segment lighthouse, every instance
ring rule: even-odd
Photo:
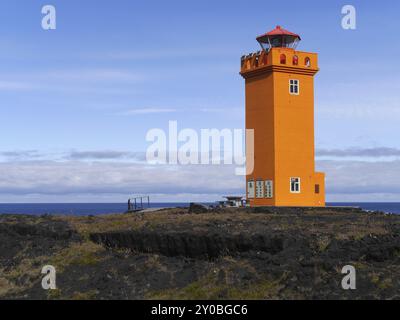
[[[254,157],[253,170],[249,170],[246,179],[247,199],[251,206],[325,206],[325,174],[320,172],[315,172],[314,115],[314,76],[319,71],[317,54],[295,50],[301,40],[299,35],[278,26],[273,30],[256,38],[262,50],[242,57],[241,62],[241,75],[245,80],[246,129],[254,129],[254,146],[246,146],[246,157]]]

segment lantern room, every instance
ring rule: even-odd
[[[282,28],[281,26],[277,26],[275,29],[261,36],[257,37],[257,40],[261,46],[263,50],[270,51],[271,48],[279,47],[282,48],[289,48],[296,49],[298,44],[301,39],[299,35],[291,32]]]

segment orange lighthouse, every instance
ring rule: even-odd
[[[247,188],[247,198],[251,206],[325,206],[325,173],[315,172],[314,129],[314,75],[319,71],[317,53],[295,51],[301,37],[278,26],[274,30],[256,38],[263,50],[241,57],[241,74],[245,80],[246,110],[246,129],[254,129],[254,150],[247,145],[246,152],[247,157],[254,157],[254,164],[252,172],[246,176]]]

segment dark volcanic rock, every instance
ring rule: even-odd
[[[366,213],[354,208],[337,209],[303,208],[278,208],[210,209],[193,205],[190,215],[188,209],[173,209],[136,215],[116,215],[93,217],[66,217],[0,216],[0,298],[47,299],[162,299],[166,298],[217,299],[395,299],[399,297],[400,283],[400,217],[382,214]],[[41,287],[41,265],[48,262],[57,264],[57,292],[46,292]],[[343,290],[341,286],[343,275],[341,271],[344,265],[353,265],[357,271],[357,290]]]
[[[67,246],[70,241],[77,241],[81,238],[76,231],[71,228],[67,222],[58,220],[54,220],[50,217],[40,217],[13,215],[4,215],[0,217],[0,266],[10,268],[20,260],[27,257],[33,257],[51,253],[62,247]],[[24,251],[24,255],[19,254]]]
[[[126,232],[102,233],[91,234],[90,239],[95,242],[102,244],[110,248],[125,248],[140,252],[151,253],[157,253],[172,257],[179,256],[183,256],[193,258],[215,258],[221,255],[232,254],[249,251],[261,251],[275,254],[281,251],[286,247],[291,246],[295,241],[299,246],[299,241],[278,234],[274,235],[264,235],[260,234],[248,235],[240,235],[219,234],[215,233],[209,234],[197,234],[186,232],[170,232],[164,233],[144,231],[128,231]]]
[[[190,203],[189,209],[189,213],[199,214],[202,213],[206,213],[210,211],[210,209],[206,206],[201,204],[195,203]]]

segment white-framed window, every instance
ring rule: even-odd
[[[289,93],[292,95],[299,95],[299,91],[300,89],[299,84],[299,80],[294,79],[290,79],[289,82]]]
[[[255,189],[254,182],[255,181],[251,180],[247,182],[247,198],[251,199],[255,197]]]
[[[256,183],[256,198],[264,198],[264,182],[261,180],[257,180]]]
[[[301,181],[299,177],[291,177],[290,180],[290,192],[293,193],[300,193],[301,191]]]
[[[271,180],[266,180],[265,183],[265,198],[273,198],[273,181]]]

